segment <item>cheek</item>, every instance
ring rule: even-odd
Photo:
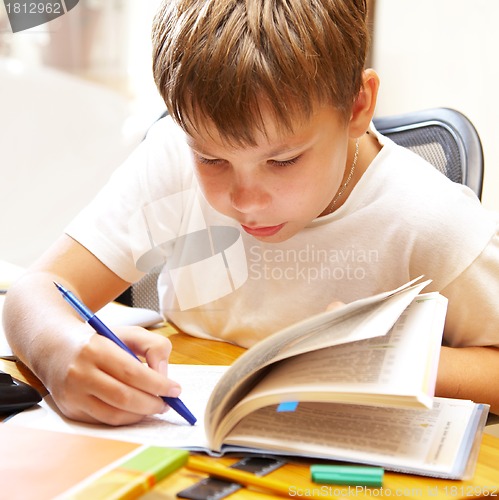
[[[315,215],[317,202],[321,200],[323,196],[319,191],[321,186],[312,177],[300,176],[300,178],[284,181],[274,186],[272,192],[273,206],[275,210],[281,214],[281,216],[293,220],[307,219]]]
[[[197,174],[196,176],[198,180],[199,185],[205,197],[210,204],[215,207],[219,206],[224,203],[224,198],[228,197],[227,196],[228,190],[225,180],[221,176],[216,179],[210,176],[205,176]]]

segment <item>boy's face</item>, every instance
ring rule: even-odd
[[[197,178],[207,200],[217,211],[238,221],[244,230],[259,240],[267,242],[282,242],[295,235],[326,209],[340,186],[345,169],[348,140],[348,126],[337,109],[327,106],[317,108],[308,121],[297,123],[292,132],[282,131],[275,124],[271,114],[262,111],[267,134],[258,133],[256,146],[232,147],[223,142],[214,126],[207,126],[205,131],[187,137],[193,151]]]

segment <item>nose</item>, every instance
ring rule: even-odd
[[[272,198],[267,185],[260,179],[242,179],[241,178],[233,180],[230,191],[230,198],[232,206],[239,212],[248,214],[263,210],[270,206]]]

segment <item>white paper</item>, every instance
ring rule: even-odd
[[[14,356],[10,346],[7,341],[3,327],[3,322],[2,317],[3,307],[5,299],[5,295],[0,295],[0,358],[7,359],[14,359]]]
[[[129,307],[115,302],[111,302],[95,313],[103,323],[110,327],[117,326],[135,326],[150,327],[158,324],[164,321],[163,317],[158,312],[149,309],[134,307]]]
[[[0,289],[6,289],[17,279],[21,276],[24,271],[22,267],[9,263],[3,260],[0,260]],[[9,359],[16,359],[8,343],[3,329],[2,312],[5,299],[5,295],[0,294],[0,358]]]
[[[7,420],[7,424],[15,424],[28,427],[54,431],[88,435],[150,445],[182,448],[186,447],[207,448],[207,441],[204,428],[204,414],[208,399],[215,385],[228,367],[222,366],[203,365],[201,378],[199,365],[181,365],[169,364],[169,377],[181,384],[183,390],[180,398],[198,420],[193,427],[185,421],[182,417],[172,410],[164,414],[152,416],[137,424],[117,427],[79,423],[65,418],[59,411],[50,396],[45,397],[41,403],[30,409],[26,410]]]

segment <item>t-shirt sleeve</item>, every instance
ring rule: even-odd
[[[155,236],[154,232],[160,232],[164,240],[168,239],[166,234],[174,236],[178,230],[179,219],[182,207],[178,210],[168,210],[169,205],[182,203],[192,178],[191,156],[181,132],[173,123],[169,117],[162,120],[152,127],[146,138],[122,165],[113,173],[108,182],[87,207],[86,206],[64,230],[67,234],[86,248],[118,276],[131,283],[136,282],[146,274],[150,269],[143,265],[138,264],[138,253],[143,252],[155,245],[150,238]],[[160,210],[155,227],[148,226],[144,221],[149,211],[155,212]]]
[[[445,343],[455,347],[474,346],[499,346],[499,231],[497,231],[484,249],[476,259],[456,278],[445,288],[440,292],[449,299],[444,336]]]

